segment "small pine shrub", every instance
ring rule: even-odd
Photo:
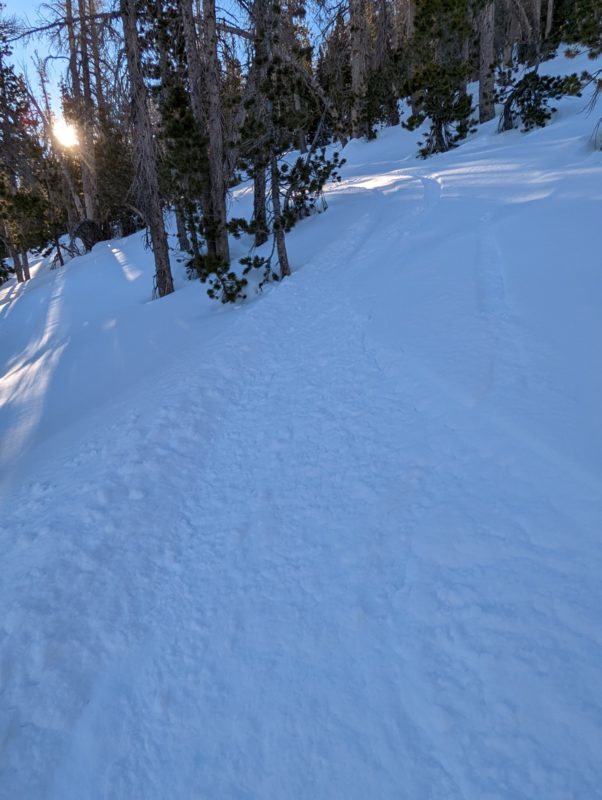
[[[190,257],[186,264],[189,277],[198,276],[201,281],[209,285],[207,292],[208,296],[224,303],[234,302],[246,299],[245,289],[248,283],[247,279],[238,275],[226,265],[214,256],[206,254]]]
[[[541,76],[535,70],[527,73],[518,81],[511,81],[509,85],[498,94],[498,101],[504,103],[499,125],[500,132],[518,128],[525,132],[546,126],[557,109],[550,105],[553,100],[557,101],[566,96],[575,96],[580,97],[583,86],[589,76],[585,72],[580,76],[575,73],[564,77]]]
[[[298,221],[327,208],[323,193],[324,186],[329,179],[338,183],[341,179],[339,171],[346,159],[341,159],[338,152],[334,152],[330,158],[326,157],[325,148],[323,147],[305,157],[299,156],[291,167],[285,163],[280,166],[280,179],[284,190],[283,225],[286,232],[290,231]]]
[[[411,115],[402,125],[409,130],[414,130],[422,125],[426,120],[430,120],[430,127],[419,146],[419,157],[426,158],[436,153],[446,152],[456,147],[460,141],[476,129],[471,98],[465,90],[466,68],[462,63],[455,66],[444,67],[434,63],[430,63],[418,71],[413,82],[417,90],[415,94],[416,104],[420,110]]]

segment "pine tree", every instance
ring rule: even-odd
[[[470,52],[466,45],[472,32],[469,1],[465,0],[420,0],[417,4],[413,38],[411,42],[413,61],[409,93],[413,95],[416,110],[404,124],[411,130],[428,121],[430,126],[419,149],[419,154],[424,157],[451,149],[473,129],[473,112],[472,101],[466,90],[466,84],[471,74]]]
[[[30,108],[28,95],[24,80],[7,61],[10,51],[1,25],[0,30],[0,237],[5,252],[11,257],[19,282],[30,278],[27,250],[46,244],[48,234],[49,200],[40,178],[47,164],[47,157],[40,142],[38,126]]]

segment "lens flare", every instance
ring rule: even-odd
[[[53,125],[53,135],[60,145],[67,148],[76,146],[78,143],[77,130],[75,126],[62,119],[57,119]]]

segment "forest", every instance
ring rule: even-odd
[[[602,796],[602,424],[600,205],[602,190],[602,0],[223,0],[28,0],[0,2],[0,800],[594,800]]]
[[[580,93],[587,83],[597,87],[598,76],[585,73],[552,79],[538,76],[538,65],[563,45],[599,53],[602,12],[598,0],[291,0],[236,0],[222,8],[212,0],[123,0],[117,5],[101,0],[59,0],[40,6],[36,23],[0,12],[0,253],[3,279],[14,269],[19,282],[29,280],[28,251],[53,252],[57,265],[102,241],[146,228],[155,259],[155,295],[161,297],[174,291],[163,212],[174,212],[180,249],[188,255],[189,274],[207,282],[209,295],[226,303],[245,297],[249,271],[259,270],[259,287],[290,275],[286,236],[298,220],[320,209],[325,182],[337,179],[345,144],[352,138],[375,138],[382,126],[428,127],[416,150],[425,158],[458,146],[478,125],[493,118],[498,104],[501,130],[545,126],[559,96]],[[228,193],[243,180],[253,180],[253,213],[249,219],[228,219]],[[43,42],[49,54],[36,57],[30,73],[21,75],[12,56],[21,43]],[[232,264],[228,236],[251,235],[249,255]],[[466,88],[478,81],[478,99]],[[255,249],[269,241],[272,247],[258,254]]]

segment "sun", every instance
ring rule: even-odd
[[[76,146],[79,142],[78,140],[76,127],[63,119],[56,119],[53,124],[53,134],[58,143],[67,148]]]

